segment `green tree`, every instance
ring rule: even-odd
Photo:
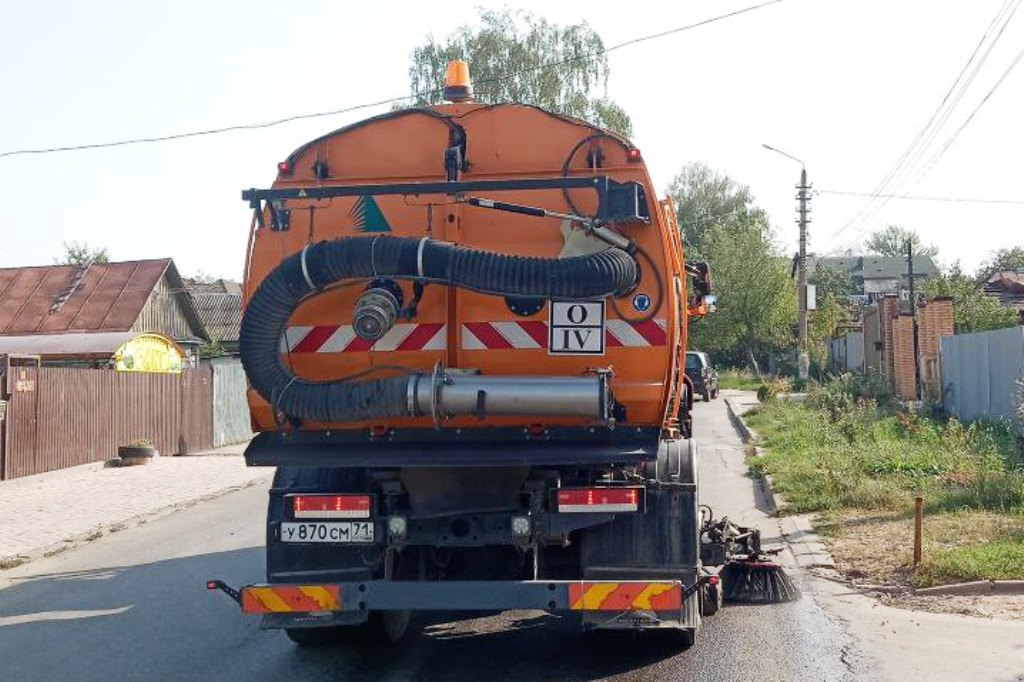
[[[521,102],[579,118],[628,136],[633,132],[630,118],[620,106],[603,96],[592,97],[593,90],[604,92],[610,70],[601,37],[585,22],[568,26],[557,25],[527,12],[481,10],[479,26],[462,25],[440,43],[430,34],[424,44],[414,49],[409,73],[415,106],[442,103],[441,87],[448,62],[463,58],[470,66],[476,99],[484,103]]]
[[[817,301],[817,309],[811,312],[808,327],[808,352],[811,362],[821,370],[827,369],[829,353],[829,344],[850,321],[852,316],[849,303],[842,296],[832,291],[822,292],[818,290]]]
[[[57,264],[72,265],[83,267],[95,263],[109,263],[109,254],[106,248],[93,248],[84,242],[80,243],[76,241],[63,243],[64,251],[63,256],[57,259]]]
[[[983,293],[981,285],[976,279],[965,274],[957,263],[946,271],[924,281],[922,288],[924,294],[929,297],[947,296],[953,299],[955,333],[969,333],[1016,326],[1019,320],[1017,310],[1003,307],[998,300]]]
[[[809,275],[808,282],[816,286],[816,301],[822,302],[827,295],[833,295],[837,297],[846,297],[857,293],[857,289],[849,273],[819,263]]]
[[[991,253],[987,261],[985,261],[979,270],[977,277],[980,281],[987,280],[994,272],[1004,270],[1018,270],[1024,268],[1024,246],[1016,246],[1016,247],[1000,249]]]
[[[914,255],[933,257],[937,255],[939,249],[932,245],[923,245],[920,236],[914,231],[895,225],[890,225],[885,228],[871,234],[865,243],[866,249],[871,253],[883,256],[904,256],[907,250],[906,245],[908,239],[912,242]]]
[[[767,223],[767,217],[764,211],[754,205],[750,188],[737,182],[724,173],[719,172],[700,162],[694,162],[685,166],[673,180],[668,191],[675,204],[687,258],[693,260],[705,259],[704,250],[705,237],[714,227],[732,223],[756,221]]]
[[[712,352],[716,357],[737,363],[747,363],[753,371],[760,373],[759,362],[769,353],[791,346],[796,318],[796,288],[790,276],[789,260],[780,255],[771,240],[771,232],[766,220],[760,217],[735,216],[708,229],[703,238],[703,254],[711,266],[717,300],[717,311],[691,326],[692,347]]]

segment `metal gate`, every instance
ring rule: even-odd
[[[9,367],[4,384],[5,395],[8,402],[2,478],[13,478],[86,463],[109,460],[116,456],[118,446],[144,439],[151,440],[163,455],[183,454],[212,447],[212,374],[209,368],[185,370],[180,374],[123,373],[106,370],[54,367]]]

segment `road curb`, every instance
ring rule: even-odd
[[[971,596],[994,595],[1024,595],[1024,580],[982,580],[969,582],[925,588],[915,589],[913,593],[916,596]]]
[[[835,569],[834,559],[826,546],[813,528],[811,515],[784,516],[780,520],[780,527],[783,535],[792,550],[798,564],[805,569],[816,568]],[[745,442],[752,445],[753,457],[762,456],[764,450],[756,445],[760,440],[760,435],[747,424],[742,416],[744,412],[727,397],[725,401],[730,419]],[[778,517],[786,505],[785,499],[775,491],[775,485],[772,475],[766,474],[757,477],[772,515]]]
[[[746,443],[759,440],[759,435],[749,427],[740,415],[739,411],[731,399],[725,396],[724,400],[730,420],[739,433],[742,439]]]
[[[0,556],[0,579],[6,570],[43,558],[47,558],[98,539],[104,536],[142,525],[169,515],[179,510],[188,508],[261,483],[265,480],[256,478],[242,483],[230,485],[206,494],[181,500],[141,514],[126,518],[114,519],[97,524],[89,531],[75,534],[63,540],[26,550],[14,555]]]

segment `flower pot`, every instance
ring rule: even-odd
[[[159,456],[157,449],[153,446],[132,446],[119,446],[118,453],[122,466],[129,466],[149,463],[155,457]]]

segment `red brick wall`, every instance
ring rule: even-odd
[[[894,357],[893,320],[898,316],[900,303],[898,296],[893,295],[881,298],[878,302],[880,335],[882,343],[881,358],[881,372],[890,382],[894,381]]]
[[[918,331],[919,365],[925,395],[921,397],[938,401],[941,397],[941,385],[940,338],[954,335],[953,307],[951,299],[938,298],[921,305],[918,310]]]
[[[914,319],[909,316],[900,316],[891,320],[892,337],[893,379],[892,384],[896,397],[903,400],[915,400],[917,396],[917,377],[914,347]]]

